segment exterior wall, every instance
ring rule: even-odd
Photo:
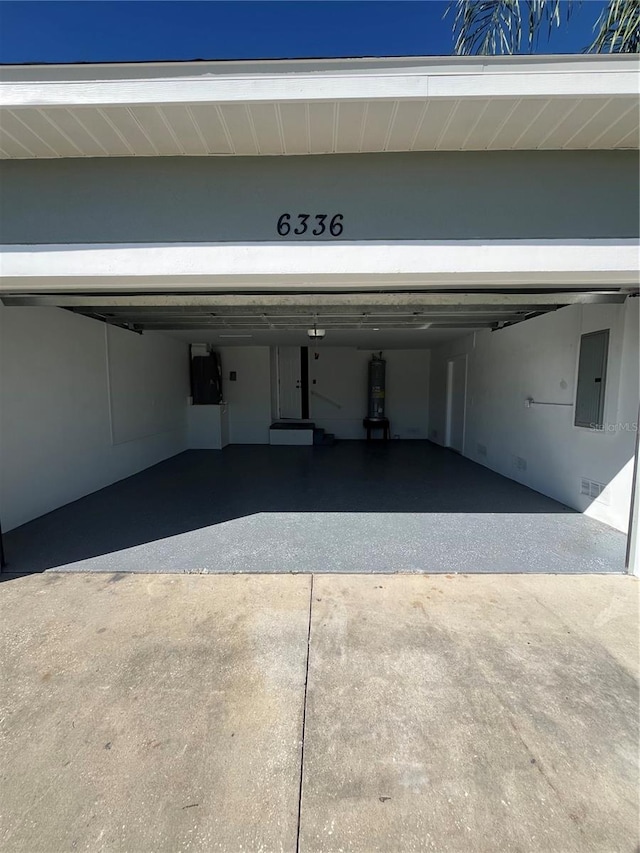
[[[310,416],[317,426],[343,439],[364,439],[362,420],[367,415],[367,387],[368,365],[372,352],[350,348],[327,347],[322,344],[317,351],[319,356],[316,360],[310,347]],[[404,439],[426,439],[428,434],[428,406],[429,350],[385,350],[383,356],[386,361],[386,400],[385,413],[390,421],[392,434]],[[315,396],[314,392],[323,396]]]
[[[638,412],[639,386],[638,299],[629,298],[624,305],[589,305],[569,307],[497,332],[481,331],[431,351],[430,439],[445,444],[447,359],[460,354],[468,354],[464,455],[620,530],[627,530]],[[525,399],[574,404],[580,340],[581,334],[609,327],[610,340],[605,397],[605,429],[601,432],[573,426],[574,406],[525,406]],[[605,493],[595,500],[580,494],[581,477],[606,485]],[[519,458],[526,460],[526,470],[517,467]]]
[[[57,309],[33,308],[0,308],[0,515],[5,531],[183,451],[186,447],[186,403],[189,392],[187,345],[161,336],[141,336]]]
[[[279,237],[275,227],[282,212],[343,214],[345,227],[338,240],[385,240],[634,238],[638,234],[637,157],[633,151],[501,151],[497,152],[422,152],[291,157],[193,158],[101,158],[19,161],[5,161],[0,164],[3,198],[0,214],[0,240],[7,244],[285,241],[310,239],[309,235]],[[336,240],[328,232],[311,240]]]

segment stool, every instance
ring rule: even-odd
[[[390,440],[390,423],[388,418],[371,418],[367,417],[363,419],[363,426],[367,431],[367,441],[371,441],[372,430],[379,429],[383,430],[383,440]]]

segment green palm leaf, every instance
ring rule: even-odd
[[[631,53],[640,53],[640,0],[610,0],[603,10],[594,27],[598,32],[593,42],[588,48],[588,52]]]
[[[572,2],[557,0],[459,0],[449,6],[446,13],[455,7],[455,14],[453,27],[455,38],[455,53],[461,55],[486,54],[490,55],[519,53],[522,47],[524,31],[529,51],[533,48],[541,28],[546,22],[550,32],[553,27],[561,24],[563,14],[568,19],[572,8]],[[523,31],[523,21],[526,21],[526,27]]]
[[[524,42],[529,51],[533,50],[541,30],[546,25],[549,34],[570,18],[572,10],[582,0],[457,0],[449,5],[444,15],[455,9],[453,28],[455,42],[454,53],[461,55],[486,55],[513,54],[521,52]],[[593,42],[586,50],[596,52],[640,53],[640,0],[609,0],[594,27],[597,32]]]

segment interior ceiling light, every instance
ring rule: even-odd
[[[253,336],[254,335],[248,334],[228,334],[220,333],[219,337],[222,338],[252,338]]]
[[[321,340],[325,337],[326,333],[326,329],[320,329],[314,324],[313,328],[307,330],[308,337],[312,340]]]

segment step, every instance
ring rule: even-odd
[[[295,421],[277,421],[272,423],[270,427],[271,430],[315,430],[315,425],[313,422],[301,421]]]
[[[336,444],[335,434],[329,433],[325,433],[317,444],[320,446],[332,446]]]

